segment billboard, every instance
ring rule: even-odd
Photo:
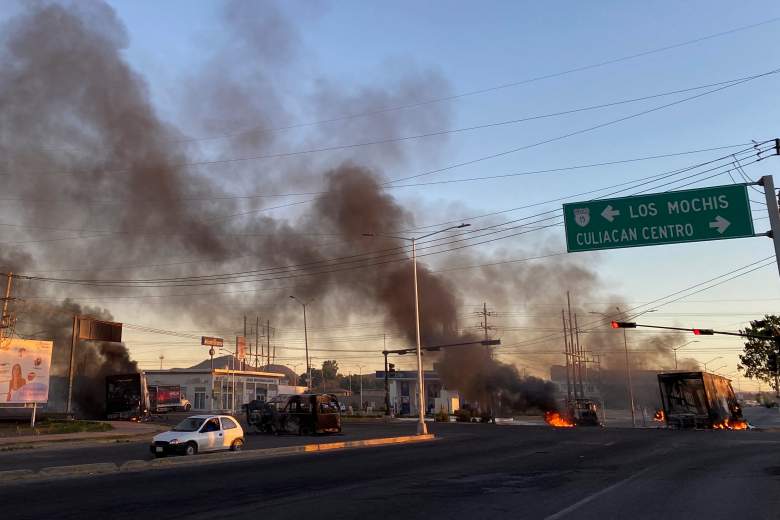
[[[236,358],[241,361],[244,361],[246,354],[246,338],[243,336],[236,336]]]
[[[49,378],[53,341],[26,340],[11,338],[5,338],[0,344],[0,404],[17,403],[44,403],[48,401],[49,385]]]

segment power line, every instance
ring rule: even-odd
[[[780,17],[775,17],[751,24],[664,46],[655,48],[640,52],[551,73],[463,92],[456,94],[362,112],[308,122],[269,128],[256,127],[235,132],[225,133],[215,136],[181,139],[176,142],[194,142],[230,138],[249,133],[270,133],[343,121],[355,118],[384,114],[389,112],[405,110],[464,98],[564,76],[631,60],[642,57],[692,45],[706,41],[767,25],[780,21]]]
[[[273,278],[268,278],[264,280],[244,280],[229,282],[217,282],[216,279],[223,279],[231,277],[243,277],[279,268],[266,268],[261,270],[247,271],[239,273],[226,273],[215,275],[208,275],[193,277],[185,277],[162,279],[120,280],[84,280],[64,279],[24,276],[25,279],[48,281],[59,283],[75,283],[81,285],[116,285],[132,283],[135,288],[152,287],[158,287],[161,285],[145,286],[137,284],[152,282],[164,283],[168,286],[218,285],[229,283],[243,283],[251,281],[267,281],[271,279],[277,279],[295,277],[295,275],[290,275],[288,270],[297,266],[286,266],[281,268],[287,271],[286,275]],[[384,256],[395,256],[406,253],[405,247],[396,247],[385,251],[397,251],[386,255],[382,255],[371,258],[362,258],[365,254],[351,256],[359,258],[345,263],[350,263],[368,261],[373,261]],[[513,230],[518,228],[527,227],[528,223],[519,226],[515,226],[510,228],[502,228],[495,231],[488,232],[476,237],[477,238]],[[514,222],[522,221],[539,216],[552,213],[557,213],[559,208],[516,220]],[[422,249],[428,249],[447,245],[459,242],[463,242],[463,239],[423,247]],[[211,283],[187,284],[174,283],[176,282],[195,280],[205,280],[210,279]],[[479,232],[506,225],[508,223],[503,223],[498,225],[485,227],[470,233]],[[555,215],[543,218],[535,222],[530,222],[530,224],[542,222],[559,217]],[[452,237],[446,237],[424,241],[423,243],[435,242],[448,239]],[[657,175],[650,180],[639,184],[640,185],[658,181]],[[470,245],[472,246],[487,243],[494,240],[489,240]],[[331,260],[314,262],[314,264],[320,264],[324,262],[334,262],[332,258]],[[457,250],[464,246],[448,249],[447,251]],[[524,234],[527,230],[509,236],[516,236],[519,234]],[[309,273],[305,275],[324,274],[325,273]],[[350,257],[344,257],[335,260],[349,259]],[[607,196],[617,193],[617,191],[606,195]],[[508,236],[499,238],[500,239],[510,238]],[[381,262],[373,265],[379,265],[386,262]],[[542,229],[550,226],[545,224]],[[435,253],[428,253],[420,256],[422,256]],[[468,233],[461,233],[462,236]],[[368,266],[358,266],[361,267],[370,267]],[[324,271],[327,272],[336,272],[334,271]],[[633,185],[634,189],[637,185]]]

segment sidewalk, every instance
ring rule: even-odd
[[[129,438],[142,438],[149,437],[168,428],[160,425],[128,422],[124,421],[105,421],[113,426],[114,430],[103,432],[80,432],[60,434],[26,435],[18,436],[0,437],[0,449],[16,445],[25,445],[45,443],[74,442],[110,440]]]

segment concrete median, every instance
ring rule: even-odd
[[[49,467],[41,469],[37,475],[43,478],[55,477],[76,476],[96,475],[100,474],[115,473],[119,471],[119,467],[113,463],[95,463],[91,464]]]
[[[121,473],[141,472],[152,470],[182,468],[184,467],[247,461],[306,453],[329,452],[346,449],[365,448],[423,442],[435,440],[434,434],[369,439],[340,442],[309,444],[235,452],[227,452],[187,457],[168,457],[151,460],[129,460],[119,465],[112,463],[101,463],[65,466],[48,467],[36,472],[29,470],[17,470],[0,472],[0,485],[21,482]]]

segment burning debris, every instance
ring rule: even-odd
[[[665,422],[666,418],[665,419],[665,414],[663,409],[658,409],[655,413],[653,419],[654,421],[661,422]]]
[[[727,418],[720,422],[714,423],[712,426],[713,429],[720,430],[748,430],[748,425],[747,421],[739,419],[731,419]]]
[[[548,411],[544,413],[544,418],[547,424],[554,427],[559,428],[571,428],[575,426],[575,424],[572,420],[568,419],[556,411]]]

